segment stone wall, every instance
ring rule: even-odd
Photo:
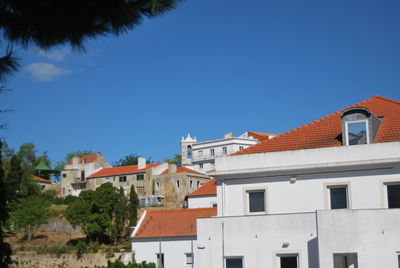
[[[68,268],[91,267],[102,265],[107,265],[107,259],[105,253],[85,253],[79,260],[74,253],[63,254],[59,257],[51,254],[39,254],[35,251],[20,251],[12,255],[13,263],[11,266],[12,268],[16,267],[21,268]],[[128,263],[131,259],[132,253],[128,252],[129,253],[114,253],[114,257],[109,260],[114,260],[120,257],[124,263]]]
[[[56,217],[52,217],[54,218],[50,218],[47,224],[44,224],[40,226],[39,231],[44,232],[63,232],[72,234],[76,234],[81,233],[81,229],[79,225],[74,228],[65,218]]]

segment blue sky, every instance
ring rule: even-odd
[[[40,152],[47,151],[54,162],[62,159],[69,151],[89,149],[102,152],[111,163],[129,153],[138,153],[158,161],[180,152],[180,138],[190,132],[200,140],[220,138],[229,130],[238,135],[248,130],[273,133],[281,133],[377,94],[400,101],[400,1],[360,1],[256,0],[247,2],[235,0],[206,0],[200,1],[186,0],[175,10],[155,19],[145,21],[133,31],[118,37],[107,36],[88,41],[85,52],[77,53],[64,46],[46,53],[35,48],[16,50],[22,62],[21,70],[9,80],[7,85],[14,91],[1,97],[0,105],[15,111],[1,116],[1,121],[9,124],[9,128],[0,134],[14,148],[25,142],[34,142]]]

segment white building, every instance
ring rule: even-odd
[[[197,244],[194,267],[255,268],[267,267],[280,268],[318,268],[396,268],[400,266],[400,102],[377,96],[280,135],[274,139],[258,144],[229,156],[217,158],[215,164],[217,183],[218,217],[197,220]]]
[[[197,248],[197,237],[196,220],[200,218],[205,218],[215,216],[217,212],[216,208],[198,208],[196,209],[151,210],[146,210],[139,221],[137,226],[132,234],[132,249],[135,255],[136,262],[140,263],[144,261],[157,263],[157,267],[168,268],[187,268],[192,267],[195,261],[194,256],[194,252]]]
[[[206,183],[196,190],[186,196],[187,200],[188,208],[198,208],[217,207],[216,181],[216,179],[211,179]]]
[[[277,135],[265,133],[247,131],[238,137],[233,136],[232,132],[228,132],[223,139],[220,139],[198,142],[196,138],[192,138],[189,134],[186,138],[182,137],[181,144],[182,165],[204,173],[205,173],[215,168],[215,158],[228,155],[245,149],[260,142],[271,139]]]

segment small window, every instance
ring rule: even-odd
[[[190,180],[190,188],[194,187],[193,186],[193,180]]]
[[[245,148],[243,146],[239,146],[239,151],[241,151]]]
[[[202,158],[203,156],[203,151],[201,150],[197,152],[199,153],[198,154],[199,158]]]
[[[193,254],[191,253],[185,253],[185,264],[188,265],[193,264]]]
[[[138,179],[136,180],[144,180],[144,174],[138,174],[136,178]]]
[[[210,154],[211,156],[215,156],[215,150],[214,149],[210,149]]]
[[[385,187],[387,187],[388,207],[389,208],[400,208],[400,183],[398,184],[389,184]]]
[[[192,158],[192,148],[189,144],[187,147],[187,158],[190,159]]]
[[[222,147],[223,153],[225,156],[227,153],[227,147]]]
[[[159,253],[156,254],[157,258],[157,268],[164,268],[164,253],[159,254]]]
[[[63,173],[63,178],[66,178],[67,176],[67,174],[65,173]]]
[[[87,163],[87,158],[83,158],[82,161],[83,163]]]
[[[330,208],[333,209],[347,209],[348,207],[348,192],[347,185],[342,185],[338,186],[332,186],[328,187],[330,196]]]
[[[212,207],[217,207],[217,203],[212,203]]]
[[[108,177],[106,177],[105,180],[108,181],[111,179]]]
[[[230,258],[226,258],[226,268],[243,268],[243,258],[241,257],[234,257]]]
[[[278,258],[279,264],[278,268],[298,268],[299,266],[299,261],[298,254],[281,254],[283,255],[278,255],[279,259]]]
[[[156,182],[156,190],[158,191],[160,188],[160,183],[158,182]]]
[[[176,185],[179,190],[180,186],[180,181],[178,180],[177,179],[176,184]]]
[[[248,196],[248,212],[253,213],[261,212],[265,212],[265,190],[253,190],[247,192]]]
[[[204,168],[204,166],[201,162],[201,164],[199,164],[199,168],[202,169]]]
[[[119,178],[119,182],[126,182],[127,180],[126,176],[120,176]]]
[[[85,172],[83,169],[81,172],[81,181],[85,181]]]
[[[145,192],[144,189],[144,186],[138,186],[136,187],[137,193],[142,194],[146,193]]]
[[[200,181],[197,181],[197,188],[201,187],[200,186]]]
[[[366,144],[368,143],[368,126],[367,121],[355,121],[353,122],[346,122],[346,135],[347,145],[351,145]]]
[[[334,266],[334,268],[357,268],[358,266],[357,253],[347,253],[343,254],[341,253],[339,254],[333,254]]]

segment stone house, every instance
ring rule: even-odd
[[[61,173],[61,195],[64,197],[69,195],[78,196],[82,190],[87,189],[87,177],[96,172],[104,168],[112,167],[111,166],[100,152],[93,155],[89,155],[75,156],[67,163]]]
[[[204,183],[208,182],[210,179],[210,177],[199,172],[185,167],[178,167],[174,164],[169,164],[167,169],[164,170],[161,174],[154,177],[154,195],[161,197],[162,203],[165,206],[171,208],[181,208],[186,206],[185,197],[190,193],[198,189]]]

